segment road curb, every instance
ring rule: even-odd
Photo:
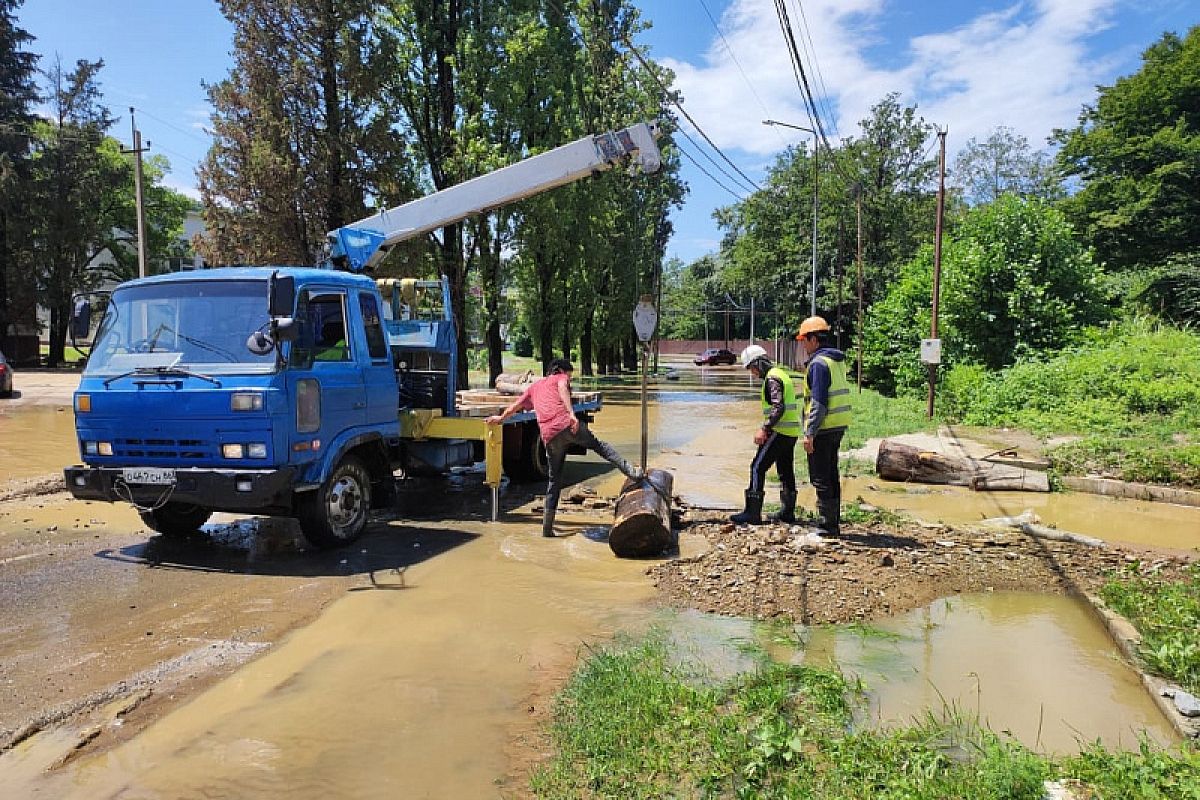
[[[1181,737],[1185,739],[1200,740],[1200,718],[1186,718],[1176,710],[1171,697],[1164,695],[1164,691],[1180,689],[1175,684],[1145,671],[1138,653],[1143,638],[1130,621],[1107,606],[1102,599],[1094,595],[1084,594],[1082,596],[1105,627],[1113,641],[1121,651],[1127,661],[1140,677],[1142,682],[1163,715]]]

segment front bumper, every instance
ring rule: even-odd
[[[215,511],[246,512],[267,515],[285,515],[291,513],[293,492],[295,485],[295,469],[291,467],[269,470],[202,469],[190,468],[176,470],[176,483],[172,485],[126,484],[120,467],[94,467],[77,465],[63,469],[66,487],[77,499],[134,502],[140,505],[154,505],[168,501],[195,505]]]

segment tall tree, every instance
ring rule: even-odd
[[[72,292],[92,287],[100,277],[88,267],[101,250],[118,251],[121,231],[132,229],[132,207],[119,198],[128,196],[132,180],[130,163],[121,155],[119,143],[105,135],[115,121],[103,103],[97,77],[104,63],[80,60],[69,74],[57,60],[46,73],[50,119],[35,124],[38,136],[33,157],[33,183],[29,198],[35,225],[34,260],[40,302],[50,313],[48,364],[54,365],[62,360]]]
[[[401,139],[394,132],[392,122],[377,115],[377,46],[369,15],[376,4],[367,0],[220,0],[221,10],[234,26],[234,65],[226,79],[207,87],[212,106],[213,144],[198,174],[208,229],[204,254],[211,263],[313,263],[323,256],[326,232],[365,216],[367,196],[385,199],[397,194],[397,184],[404,185],[403,170],[394,170]]]
[[[960,189],[968,203],[975,205],[993,202],[1003,194],[1010,193],[1023,197],[1052,200],[1063,196],[1064,191],[1052,157],[1044,151],[1032,151],[1026,138],[1005,126],[999,126],[982,142],[974,138],[969,139],[956,158],[948,180]]]
[[[1078,179],[1083,187],[1061,206],[1086,242],[1094,246],[1099,259],[1112,269],[1155,264],[1171,256],[1200,250],[1200,133],[1200,26],[1195,26],[1182,38],[1169,32],[1143,53],[1141,70],[1100,89],[1096,104],[1084,108],[1074,129],[1055,132],[1062,147],[1058,157],[1065,173]]]
[[[14,282],[29,274],[28,265],[18,262],[18,254],[26,249],[30,222],[23,213],[27,205],[20,200],[29,181],[29,157],[34,117],[31,109],[38,98],[36,83],[36,67],[39,56],[23,49],[34,38],[16,25],[15,12],[22,4],[22,0],[0,0],[0,340],[9,332],[12,306],[11,288]]]

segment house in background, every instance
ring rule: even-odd
[[[197,208],[188,211],[184,219],[182,232],[177,243],[176,255],[147,264],[148,275],[202,269],[208,266],[192,247],[192,241],[197,236],[203,237],[206,231],[201,211]],[[7,337],[14,342],[14,348],[26,354],[26,361],[32,360],[25,351],[31,350],[28,339],[32,338],[42,344],[48,344],[47,335],[50,317],[49,310],[39,305],[36,314],[36,326],[31,324],[15,325],[15,336]],[[118,263],[110,250],[106,248],[96,255],[87,267],[105,276],[95,288],[95,292],[109,292],[120,283],[112,276]],[[123,241],[123,246],[136,253],[136,246],[130,238]],[[100,319],[94,314],[90,326],[93,332]]]

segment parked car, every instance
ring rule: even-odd
[[[0,397],[11,397],[13,389],[12,369],[6,360],[3,352],[0,352]]]
[[[737,363],[737,356],[729,350],[720,348],[709,348],[694,358],[695,365],[709,365],[713,366],[722,365],[731,365]]]

